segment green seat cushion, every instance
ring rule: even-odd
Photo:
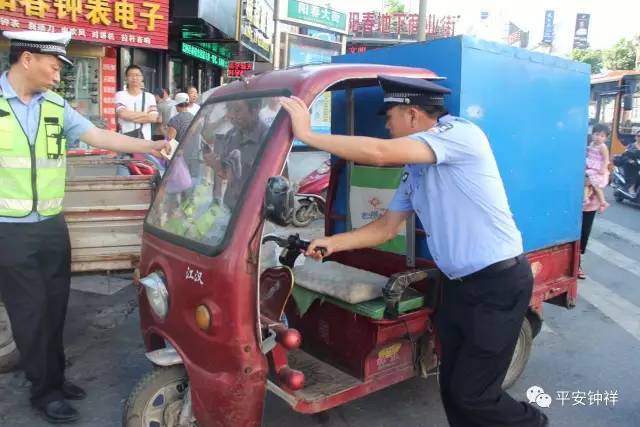
[[[332,297],[298,286],[294,286],[292,294],[301,316],[303,316],[315,300],[320,299],[323,303],[326,302],[336,305],[344,309],[363,316],[376,320],[382,320],[384,316],[385,304],[383,298],[379,298],[354,304],[350,304]],[[406,313],[424,307],[424,297],[421,293],[411,288],[405,290],[402,300],[399,302],[399,313]]]

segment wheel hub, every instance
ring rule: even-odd
[[[143,427],[177,427],[183,399],[188,386],[187,381],[181,380],[168,384],[157,391],[149,400],[145,408],[143,415]]]

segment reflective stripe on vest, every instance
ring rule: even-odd
[[[66,171],[66,141],[63,135],[64,117],[64,101],[58,95],[48,92],[40,106],[40,117],[35,144],[31,145],[7,100],[0,95],[0,110],[10,113],[0,116],[0,184],[0,216],[17,217],[24,217],[35,211],[46,216],[58,214],[62,211],[62,203],[64,195]]]

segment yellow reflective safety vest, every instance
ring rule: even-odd
[[[66,164],[66,140],[63,134],[64,122],[64,98],[48,90],[41,105],[39,123],[35,144],[31,145],[27,136],[11,107],[0,91],[0,216],[11,217],[25,217],[34,212],[47,216],[61,213],[65,188]]]

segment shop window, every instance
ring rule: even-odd
[[[73,108],[86,118],[99,127],[107,127],[101,117],[99,83],[100,76],[99,67],[99,59],[95,58],[71,57],[74,62],[74,67],[64,67],[61,74],[61,80],[59,86],[55,89],[69,104]],[[68,148],[73,149],[89,149],[90,147],[86,144],[79,141],[68,141]]]

